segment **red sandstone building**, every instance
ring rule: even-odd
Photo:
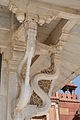
[[[56,93],[52,95],[51,99],[52,103],[51,101],[52,104],[50,110],[46,116],[44,116],[32,119],[33,120],[80,120],[80,115],[79,102],[78,93],[76,96],[75,91],[77,87],[78,86],[73,86],[75,85],[71,83],[66,85],[62,88],[63,93],[60,93],[56,92]]]

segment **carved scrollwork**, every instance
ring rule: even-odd
[[[38,23],[40,26],[41,26],[46,23],[49,24],[51,21],[56,19],[58,17],[56,16],[39,16]]]
[[[28,0],[23,0],[25,1],[21,0],[17,1],[18,0],[10,0],[9,3],[9,10],[16,14],[16,16],[19,22],[21,23],[25,20],[26,6],[28,4]],[[24,4],[23,5],[23,3],[24,3]]]
[[[54,56],[53,52],[50,56],[51,60],[51,66],[47,69],[42,70],[41,73],[51,74],[54,73]]]

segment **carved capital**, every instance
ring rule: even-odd
[[[38,23],[38,24],[42,26],[42,25],[46,23],[49,24],[51,21],[56,19],[58,17],[56,16],[52,16],[46,15],[44,16],[39,16]]]
[[[49,13],[48,9],[45,14],[41,13],[41,11],[40,9],[38,14],[37,11],[35,13],[35,9],[37,9],[35,5],[32,6],[34,6],[33,9],[30,10],[30,7],[28,9],[27,5],[30,6],[29,3],[28,5],[29,1],[30,0],[19,0],[21,1],[14,0],[10,0],[9,5],[9,7],[10,11],[11,11],[16,14],[16,16],[18,20],[18,21],[22,23],[24,20],[28,19],[29,20],[33,19],[37,20],[35,21],[39,23],[38,24],[42,26],[44,23],[45,23],[49,24],[54,18],[54,21],[57,17],[57,15],[54,15],[50,13],[51,14],[47,13],[48,11]]]
[[[18,21],[22,23],[25,19],[26,7],[28,3],[29,0],[18,0],[20,1],[16,0],[10,0],[9,5],[9,10],[16,14],[16,16],[18,20]]]

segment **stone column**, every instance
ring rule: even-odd
[[[7,120],[7,90],[8,86],[7,88],[8,80],[8,70],[7,63],[8,65],[7,61],[2,59],[2,63],[1,72],[1,81],[0,94],[0,120]]]
[[[9,76],[8,89],[8,107],[7,110],[8,112],[7,115],[8,113],[7,120],[12,120],[13,111],[15,106],[16,101],[17,87],[17,75],[16,71],[12,70],[9,69]]]
[[[49,117],[49,113],[47,113],[46,118],[46,120],[47,120],[51,119]]]

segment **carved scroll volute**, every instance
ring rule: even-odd
[[[25,19],[26,8],[28,4],[29,0],[9,0],[9,10],[16,14],[16,16],[19,22],[22,23]]]
[[[47,24],[49,24],[51,21],[56,19],[58,17],[56,16],[45,15],[43,16],[39,15],[38,25],[39,24],[41,26],[46,23]]]

